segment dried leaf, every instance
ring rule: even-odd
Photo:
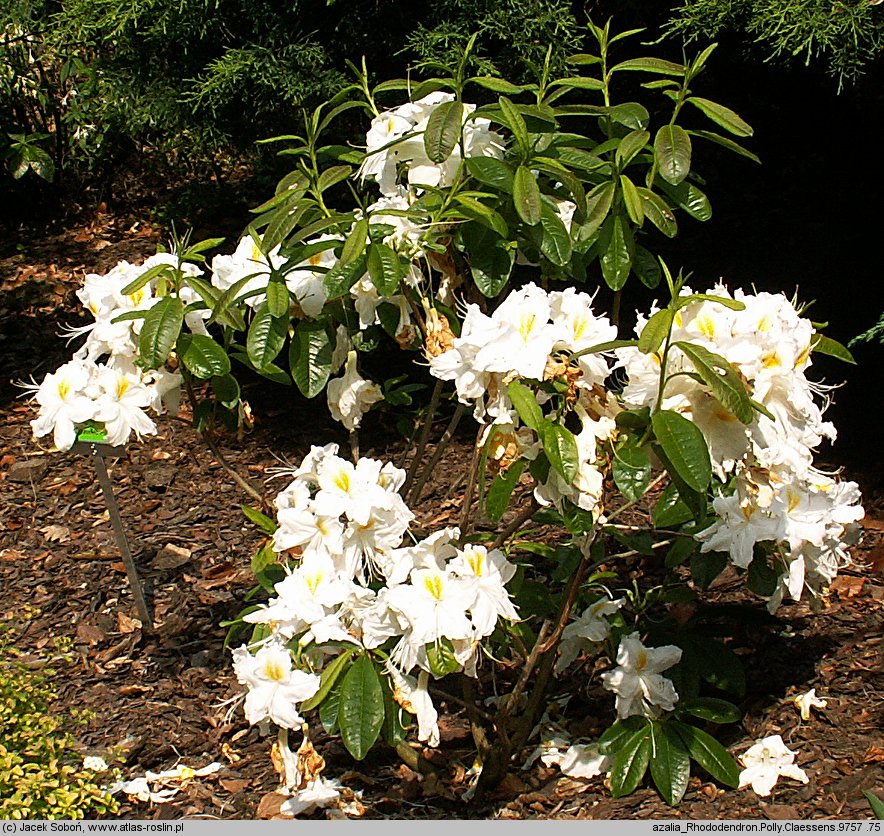
[[[136,618],[131,618],[122,612],[117,612],[117,623],[118,631],[123,634],[130,634],[142,628],[142,622]]]
[[[71,532],[69,528],[65,526],[55,524],[51,524],[40,529],[43,534],[45,539],[51,542],[63,543],[69,541]]]

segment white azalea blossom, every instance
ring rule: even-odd
[[[356,352],[351,350],[348,355],[343,376],[329,381],[327,385],[327,400],[332,417],[343,424],[347,429],[352,431],[360,425],[363,416],[373,404],[383,400],[383,395],[379,387],[374,383],[361,377],[356,366]]]
[[[828,705],[827,700],[817,697],[815,688],[811,688],[810,690],[793,698],[792,702],[799,711],[802,720],[807,721],[811,720],[811,709],[825,709]]]
[[[671,680],[661,675],[681,660],[682,650],[672,644],[651,649],[643,645],[637,631],[621,638],[616,658],[617,668],[602,675],[604,686],[616,694],[616,706],[618,717],[623,718],[634,715],[657,717],[661,711],[672,711],[679,698]]]
[[[797,780],[804,784],[808,783],[809,779],[805,772],[793,762],[797,753],[787,748],[779,733],[759,740],[739,757],[745,768],[740,772],[739,788],[751,785],[756,794],[760,796],[769,796],[781,776]]]

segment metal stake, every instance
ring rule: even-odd
[[[73,449],[83,452],[88,452],[94,463],[98,478],[108,510],[116,543],[121,554],[139,618],[147,629],[151,629],[153,624],[152,619],[143,591],[138,573],[125,533],[119,509],[104,461],[104,455],[108,453],[118,456],[122,453],[122,448],[98,443],[78,441]]]

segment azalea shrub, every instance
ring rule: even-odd
[[[573,56],[574,75],[553,77],[548,62],[533,85],[466,73],[467,59],[454,68],[432,65],[427,81],[369,83],[364,67],[351,88],[306,116],[304,135],[278,138],[295,164],[231,253],[204,258],[220,241],[181,242],[138,267],[123,263],[105,276],[88,276],[80,297],[94,317],[73,360],[35,387],[34,431],[64,449],[86,428],[99,429],[112,444],[155,430],[149,416],[184,385],[199,429],[220,422],[239,430],[250,420],[236,377],[237,364],[310,397],[326,396],[331,414],[349,432],[349,457],[335,444],[314,447],[287,475],[271,514],[245,509],[269,539],[251,560],[258,586],[228,636],[249,722],[279,727],[277,751],[291,815],[331,803],[339,792],[309,740],[310,713],[359,760],[377,745],[390,745],[416,770],[436,768],[409,741],[438,746],[437,680],[465,706],[478,754],[469,796],[495,787],[540,726],[549,725],[548,696],[559,677],[578,681],[598,667],[612,699],[611,726],[595,741],[543,741],[536,755],[582,778],[608,773],[614,796],[630,794],[647,774],[670,805],[680,802],[694,764],[722,785],[769,791],[779,775],[799,776],[788,752],[770,742],[760,760],[746,752],[743,772],[709,729],[738,721],[745,680],[739,659],[702,607],[678,618],[671,605],[694,602],[727,569],[774,612],[786,598],[819,604],[857,539],[862,512],[858,487],[817,470],[813,451],[836,431],[823,417],[827,391],[808,376],[815,352],[851,359],[846,349],[819,333],[796,299],[717,286],[696,290],[652,253],[656,241],[676,234],[680,218],[709,219],[711,208],[694,168],[694,144],[715,143],[753,160],[737,140],[751,135],[751,127],[730,109],[692,92],[713,48],[682,65],[650,57],[614,58],[628,34],[592,26],[593,51]],[[359,454],[358,429],[374,404],[403,405],[408,388],[363,377],[360,359],[379,350],[408,350],[428,366],[434,386],[408,469]],[[457,523],[430,531],[414,516],[427,480],[462,417],[470,415],[476,430]],[[618,327],[620,290],[637,281],[657,296],[628,336]],[[329,123],[358,108],[371,120],[365,138],[346,146],[322,144]],[[446,390],[456,402],[448,428],[429,461],[424,455],[432,424]],[[654,109],[614,96],[638,78],[642,95],[663,96]],[[594,293],[601,284],[613,292],[613,310],[599,311]],[[408,101],[382,109],[377,100],[405,94]],[[289,747],[289,731],[304,735],[297,753]],[[556,535],[531,536],[538,523]]]

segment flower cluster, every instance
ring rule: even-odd
[[[603,356],[592,353],[583,354],[570,363],[568,357],[616,338],[616,327],[605,317],[594,314],[591,297],[572,288],[548,293],[532,283],[510,294],[491,316],[484,315],[476,305],[468,305],[460,336],[452,339],[449,348],[430,358],[430,372],[439,379],[453,381],[461,403],[472,404],[478,421],[490,417],[503,437],[517,438],[524,457],[532,458],[537,454],[529,433],[515,434],[516,415],[507,392],[507,384],[515,379],[544,380],[560,379],[568,386],[568,396],[581,427],[576,436],[580,464],[576,478],[569,484],[552,468],[546,480],[537,485],[535,497],[543,505],[558,505],[564,497],[585,510],[594,510],[602,493],[603,475],[596,465],[597,445],[611,437],[615,427],[613,417],[618,409],[615,399],[603,387],[610,370]]]
[[[519,619],[505,586],[516,570],[500,551],[474,545],[456,546],[457,528],[444,529],[410,545],[401,545],[413,516],[398,493],[406,474],[399,468],[363,457],[355,465],[337,456],[337,446],[314,447],[294,472],[292,481],[276,498],[278,526],[273,539],[274,549],[289,556],[285,578],[274,585],[276,594],[266,605],[243,616],[248,623],[269,625],[270,636],[253,657],[246,646],[234,651],[238,679],[250,689],[246,704],[247,718],[254,723],[268,716],[283,727],[292,728],[301,723],[294,704],[314,694],[319,680],[305,680],[306,673],[292,668],[287,646],[298,646],[317,670],[341,652],[341,645],[369,649],[384,648],[390,658],[387,667],[399,705],[417,715],[421,740],[438,740],[433,706],[426,689],[433,668],[429,655],[442,646],[449,648],[457,666],[474,675],[480,641],[494,631],[499,619]]]
[[[605,687],[616,694],[616,706],[618,717],[623,718],[634,715],[657,717],[661,710],[672,711],[679,697],[671,680],[661,674],[681,661],[682,650],[674,645],[650,648],[644,646],[637,631],[621,638],[616,657],[617,667],[601,676]]]
[[[835,428],[823,419],[823,410],[813,396],[820,391],[804,374],[810,364],[815,329],[783,294],[734,292],[719,285],[709,292],[724,301],[695,300],[675,313],[661,407],[685,414],[702,432],[710,452],[713,469],[721,480],[733,476],[733,490],[720,492],[712,504],[719,519],[698,535],[702,552],[724,551],[736,566],[747,569],[760,542],[777,551],[783,562],[781,578],[768,604],[773,611],[787,594],[798,601],[805,590],[817,597],[847,559],[846,549],[858,536],[858,522],[863,516],[857,484],[837,481],[813,468],[814,449],[825,439],[835,439]],[[686,342],[722,357],[734,366],[748,386],[751,397],[762,407],[747,425],[730,413],[697,376],[693,362],[677,345]],[[646,354],[635,348],[618,349],[619,359],[630,379],[621,396],[628,406],[653,406],[658,400],[663,351]],[[640,334],[647,321],[641,317],[636,330]]]
[[[464,157],[489,156],[499,158],[503,157],[503,138],[491,129],[488,119],[472,116],[477,105],[467,103],[463,104],[463,120],[462,143],[455,146],[448,158],[440,163],[433,162],[428,156],[424,141],[424,136],[430,117],[439,105],[454,101],[453,94],[437,91],[415,102],[408,102],[394,109],[383,112],[373,119],[367,138],[366,157],[360,169],[360,178],[376,180],[384,197],[394,197],[402,194],[398,179],[402,171],[409,186],[417,188],[422,186],[443,187],[451,185]]]
[[[157,294],[159,274],[129,295],[122,291],[146,272],[165,266],[191,276],[199,274],[199,267],[186,263],[180,264],[176,256],[160,252],[139,266],[122,260],[105,275],[87,274],[82,288],[77,291],[78,298],[94,319],[92,323],[72,331],[75,336],[86,335],[85,343],[75,352],[72,360],[44,378],[40,384],[32,386],[39,415],[30,423],[36,438],[52,434],[55,447],[61,450],[69,449],[75,441],[78,428],[91,421],[104,424],[107,441],[115,445],[125,443],[133,431],[137,437],[156,433],[156,427],[144,409],[162,413],[164,400],[175,407],[181,375],[162,369],[144,372],[135,365],[143,317],[119,319],[125,315],[145,313],[162,298]],[[204,319],[208,317],[208,310],[195,310],[186,312],[185,323],[193,333],[205,333]],[[182,301],[189,303],[197,299],[193,290],[185,286],[181,293]]]

